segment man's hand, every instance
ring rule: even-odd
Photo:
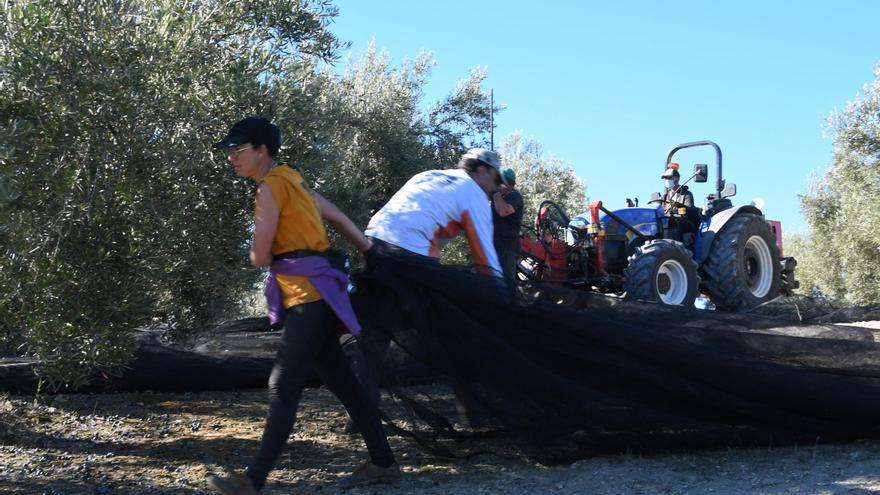
[[[363,259],[365,264],[368,269],[376,266],[379,260],[380,256],[379,251],[380,249],[377,244],[370,242],[370,247],[362,252]]]
[[[503,198],[503,194],[501,190],[496,190],[492,197],[493,206],[496,212],[499,216],[504,217],[508,216],[512,214],[516,211],[514,207],[507,203]]]

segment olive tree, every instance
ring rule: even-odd
[[[365,228],[372,214],[382,207],[399,188],[416,173],[431,169],[453,167],[467,148],[485,144],[483,140],[488,131],[490,104],[489,94],[481,89],[486,72],[474,70],[441,100],[427,104],[423,103],[423,89],[435,63],[427,53],[397,65],[393,64],[389,53],[377,51],[372,43],[362,55],[350,58],[339,76],[326,69],[319,75],[326,81],[322,95],[316,100],[320,121],[291,144],[291,156],[313,182],[316,189],[336,203],[360,228]]]
[[[161,321],[180,331],[204,326],[228,313],[241,293],[251,287],[258,273],[243,265],[251,199],[243,183],[231,179],[221,157],[211,154],[210,143],[225,132],[230,122],[247,114],[275,115],[279,110],[273,88],[287,78],[292,59],[308,66],[333,61],[340,44],[326,26],[337,11],[327,1],[275,0],[253,3],[227,1],[177,2],[170,0],[39,0],[0,3],[0,288],[0,322],[5,349],[49,361],[48,380],[82,384],[94,368],[117,371],[133,349],[131,329]],[[295,107],[283,108],[291,114],[308,113]]]
[[[361,227],[414,172],[452,165],[446,162],[480,141],[488,129],[489,97],[480,87],[486,73],[477,69],[446,98],[425,108],[420,100],[433,62],[426,54],[395,68],[387,55],[372,48],[338,74],[333,67],[343,46],[327,28],[338,10],[327,0],[270,0],[254,3],[213,0],[188,4],[166,0],[108,0],[38,1],[0,4],[0,238],[0,316],[3,355],[29,355],[49,364],[42,372],[51,385],[85,383],[96,369],[113,373],[125,365],[134,348],[132,329],[161,323],[178,339],[238,312],[264,273],[246,265],[254,186],[234,178],[222,154],[213,153],[210,146],[236,119],[257,114],[275,121],[283,130],[282,159],[302,168],[316,188],[343,208]]]
[[[798,268],[803,290],[816,292],[855,304],[880,304],[880,237],[877,232],[880,221],[880,64],[875,69],[875,81],[864,86],[862,94],[841,112],[833,114],[828,122],[834,141],[834,156],[832,164],[821,177],[813,176],[808,193],[801,196],[802,209],[810,227],[809,237],[804,239]]]
[[[524,223],[534,220],[540,203],[545,200],[550,200],[556,203],[571,216],[582,212],[586,207],[586,184],[575,172],[571,165],[552,155],[545,154],[541,143],[533,138],[524,137],[521,132],[515,132],[504,140],[498,150],[504,166],[512,168],[516,174],[518,190],[522,193],[524,200]]]

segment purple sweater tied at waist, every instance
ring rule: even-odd
[[[265,292],[270,323],[274,325],[283,320],[283,309],[280,290],[275,275],[301,276],[307,277],[319,292],[322,298],[334,312],[351,334],[359,335],[361,328],[354,313],[347,291],[349,282],[346,274],[331,267],[327,260],[319,256],[309,256],[301,258],[283,259],[275,260],[272,264],[265,283]]]

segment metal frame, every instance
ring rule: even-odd
[[[674,147],[668,152],[666,162],[666,167],[672,162],[672,158],[675,153],[681,149],[704,146],[710,146],[714,148],[716,155],[716,169],[717,170],[715,199],[720,199],[725,184],[722,175],[722,154],[719,146],[714,142],[707,140],[698,141],[680,144]]]

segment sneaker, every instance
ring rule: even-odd
[[[396,462],[387,468],[380,467],[370,462],[367,462],[358,468],[350,475],[344,478],[338,483],[339,487],[345,489],[359,486],[376,484],[393,483],[400,479],[401,473],[399,466]]]
[[[227,477],[223,477],[212,475],[207,478],[207,483],[211,489],[218,491],[223,495],[258,495],[259,491],[255,487],[251,479],[247,476],[243,474],[234,474]]]

